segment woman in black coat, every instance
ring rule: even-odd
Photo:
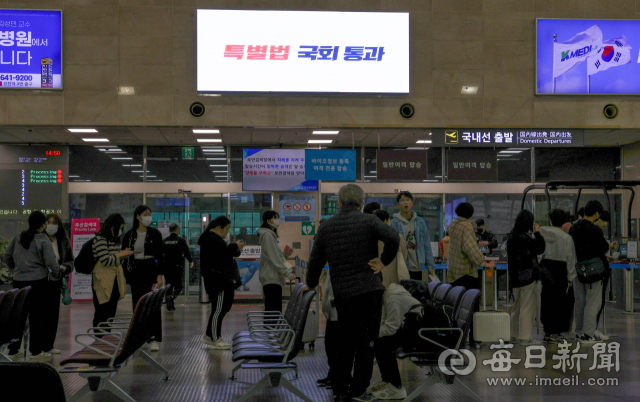
[[[233,346],[225,342],[222,337],[221,325],[226,314],[230,311],[234,296],[234,292],[241,284],[241,279],[237,265],[233,257],[239,257],[244,244],[241,240],[227,245],[225,239],[229,231],[231,222],[227,216],[219,216],[208,225],[198,240],[200,247],[200,269],[206,290],[212,303],[212,310],[208,320],[206,332],[201,341],[213,349],[229,349]]]
[[[150,207],[144,205],[139,205],[134,212],[133,228],[125,234],[121,246],[122,250],[128,249],[133,251],[133,255],[122,262],[127,281],[131,286],[133,310],[135,311],[136,306],[140,298],[152,290],[163,286],[164,261],[162,235],[157,229],[150,227],[152,220]],[[162,342],[161,316],[157,316],[154,320],[154,328],[152,332],[153,340],[149,343],[150,351],[159,351],[158,342]],[[159,309],[157,314],[161,315]]]
[[[515,298],[515,303],[511,316],[511,335],[519,340],[521,344],[533,344],[532,333],[537,304],[537,284],[540,274],[537,257],[545,252],[545,242],[539,231],[539,225],[535,223],[533,214],[527,210],[522,210],[516,218],[515,225],[509,236],[507,244],[508,256],[508,267],[511,284]]]

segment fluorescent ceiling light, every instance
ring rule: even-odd
[[[406,150],[427,150],[430,148],[428,147],[410,147],[406,148]]]
[[[377,171],[370,171],[370,173],[376,173],[377,175]]]
[[[499,151],[499,153],[508,154],[517,154],[522,152],[524,151],[515,151],[505,150],[501,150],[503,151]]]
[[[77,175],[70,175],[67,177],[72,178],[77,178],[81,176]]]
[[[228,159],[226,158],[204,158],[207,160],[222,160],[226,161]]]
[[[209,146],[201,146],[202,149],[221,149],[225,147],[223,146],[215,146],[211,145]]]
[[[366,175],[363,177],[368,178],[375,178],[378,176],[366,176]]]
[[[107,148],[118,148],[118,146],[104,145],[96,145],[93,147],[98,148],[102,151],[106,149]]]
[[[108,142],[110,141],[106,138],[82,138],[83,141],[88,142]]]
[[[333,140],[309,140],[308,143],[311,144],[328,144],[333,142]]]
[[[142,165],[134,164],[128,165],[130,164],[124,165],[124,164],[121,166],[126,167],[142,167]]]
[[[145,171],[132,171],[132,173],[142,173]],[[147,171],[148,174],[150,171]]]
[[[111,149],[106,149],[107,152],[123,152],[123,150],[119,148],[115,148]]]
[[[222,142],[222,140],[220,139],[197,139],[197,142],[205,143],[218,142]]]
[[[124,154],[128,153],[124,151],[121,151],[117,152],[108,152],[105,154]]]
[[[95,129],[91,128],[68,128],[67,130],[72,133],[95,133],[99,132]]]
[[[130,157],[115,157],[110,159],[114,160],[131,160],[134,158]]]
[[[438,180],[423,180],[423,182],[441,182]]]
[[[432,140],[419,140],[415,143],[422,144],[431,144],[432,142]]]
[[[92,180],[72,180],[75,182],[89,182]]]
[[[212,171],[212,173],[217,173],[226,174],[229,172],[225,171]]]
[[[217,175],[214,177],[219,178],[225,178],[226,179],[227,178],[226,174],[225,176],[221,176]]]
[[[476,86],[463,86],[461,90],[461,94],[473,95],[477,94],[478,90],[478,87]]]
[[[220,94],[199,94],[199,96],[205,96],[218,97],[222,95]]]
[[[130,86],[120,86],[122,87],[118,87],[118,94],[121,95],[135,95],[135,88]]]
[[[154,178],[158,176],[153,175],[148,175],[145,177],[150,178]],[[145,176],[138,176],[142,178]]]
[[[194,129],[191,131],[195,134],[219,134],[221,130],[217,129]]]
[[[316,130],[312,132],[312,134],[319,135],[334,135],[339,134],[340,131],[330,131],[320,130]]]
[[[208,165],[211,167],[227,167],[227,165]]]

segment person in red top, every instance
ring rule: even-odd
[[[445,233],[445,237],[440,241],[438,246],[439,248],[439,252],[441,259],[442,257],[442,262],[446,264],[448,261],[448,257],[449,245],[450,239],[448,231],[446,232]]]

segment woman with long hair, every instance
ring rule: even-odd
[[[74,258],[70,241],[66,234],[61,218],[58,214],[52,213],[47,216],[47,226],[45,230],[46,233],[52,243],[54,252],[57,260],[64,273],[58,280],[50,280],[48,284],[51,303],[47,304],[48,311],[46,315],[47,320],[44,338],[43,350],[48,353],[53,354],[60,354],[59,350],[54,348],[55,341],[59,322],[61,293],[63,277],[67,277],[73,271],[74,265]]]
[[[261,252],[259,268],[259,279],[263,287],[265,311],[275,311],[282,312],[282,289],[286,283],[286,279],[295,280],[295,276],[290,268],[285,265],[285,261],[294,251],[290,250],[286,254],[279,248],[277,230],[280,224],[278,212],[271,210],[263,212],[261,228],[257,231],[261,248]]]
[[[122,249],[129,249],[133,251],[133,258],[128,258],[125,262],[124,267],[128,272],[129,280],[131,287],[133,311],[142,296],[155,288],[160,288],[163,284],[164,263],[162,234],[156,229],[151,227],[152,222],[151,209],[145,205],[140,205],[135,209],[133,219],[133,228],[125,234],[122,244]],[[162,340],[161,316],[153,318],[154,326],[151,334],[153,338],[149,343],[149,351],[159,351],[159,344]],[[160,316],[160,309],[156,312]]]
[[[241,240],[227,245],[225,239],[230,229],[231,220],[225,216],[219,216],[208,224],[198,241],[201,251],[200,258],[201,273],[207,293],[212,303],[212,310],[208,320],[206,332],[201,341],[213,349],[229,349],[233,346],[223,340],[221,328],[224,317],[230,311],[234,296],[234,292],[242,283],[237,265],[233,257],[239,257],[244,244]]]
[[[93,302],[95,310],[92,326],[97,327],[99,323],[104,322],[116,315],[118,301],[126,295],[126,282],[122,265],[123,260],[132,255],[132,251],[128,249],[120,250],[124,228],[124,220],[120,214],[116,213],[111,215],[104,221],[92,242],[93,257],[97,261],[92,273],[92,284]]]
[[[13,273],[13,282],[14,288],[32,287],[26,305],[29,314],[30,336],[29,348],[32,359],[47,359],[53,356],[45,351],[47,336],[47,324],[49,320],[47,316],[50,312],[50,304],[56,302],[51,299],[51,294],[49,281],[58,281],[64,272],[58,263],[52,243],[44,232],[47,226],[47,217],[40,211],[34,211],[28,217],[28,228],[13,240],[5,250],[4,261]],[[13,360],[21,359],[22,355],[19,351],[21,339],[9,346],[9,357]],[[58,300],[60,296],[58,292],[57,296]]]
[[[529,210],[522,210],[517,216],[512,230],[507,241],[508,259],[508,267],[511,284],[515,298],[515,303],[511,316],[511,335],[519,340],[521,344],[525,345],[533,343],[532,336],[533,323],[537,304],[536,289],[536,284],[540,277],[540,272],[537,257],[545,252],[545,241],[539,232],[540,226],[534,221],[534,216]]]

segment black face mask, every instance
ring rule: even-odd
[[[479,229],[477,229],[477,234],[482,234],[483,232],[483,230]]]

